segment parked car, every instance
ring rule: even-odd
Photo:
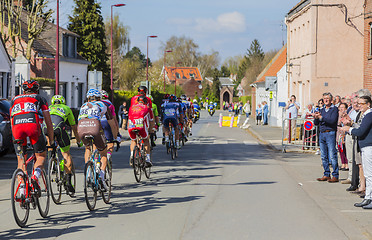
[[[14,149],[12,137],[11,127],[10,118],[10,103],[8,100],[4,99],[0,99],[0,156],[4,155],[10,151],[13,151]]]

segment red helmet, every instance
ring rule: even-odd
[[[165,94],[164,97],[164,99],[167,99],[171,96],[169,94]]]
[[[22,85],[23,92],[24,91],[31,91],[36,93],[39,89],[40,86],[38,82],[34,80],[29,80],[25,81]]]
[[[145,86],[139,86],[137,90],[138,90],[138,93],[142,93],[146,94],[147,92],[147,87]]]

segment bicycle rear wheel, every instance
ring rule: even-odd
[[[141,157],[139,149],[136,145],[133,151],[133,165],[134,175],[137,182],[140,182],[141,180]]]
[[[28,202],[26,202],[26,196],[22,195],[20,191],[20,186],[22,182],[26,185],[27,184],[26,177],[24,173],[21,169],[17,169],[13,174],[12,178],[11,187],[11,200],[13,215],[16,222],[18,226],[23,227],[26,225],[28,219],[29,213],[29,207],[30,207]]]
[[[47,176],[44,169],[43,169],[39,178],[39,185],[41,190],[41,194],[40,197],[36,198],[37,200],[37,204],[40,215],[44,218],[46,218],[48,214],[50,202],[49,190],[48,185]]]
[[[50,192],[52,199],[55,204],[60,204],[61,199],[62,187],[62,181],[61,176],[59,163],[56,158],[50,158],[48,164],[48,179]]]
[[[111,184],[112,176],[112,161],[110,156],[110,159],[107,159],[107,164],[105,174],[105,181],[106,185],[108,188],[109,189],[105,192],[102,191],[101,193],[103,200],[107,205],[108,203],[109,205],[110,201],[112,186],[112,182]]]
[[[84,173],[84,189],[85,199],[87,206],[90,211],[93,211],[95,207],[97,198],[97,191],[95,181],[96,181],[94,165],[92,161],[90,161],[86,163]]]
[[[151,167],[146,167],[146,165],[145,163],[144,171],[146,178],[149,179],[151,174]],[[152,150],[150,153],[151,158],[150,156],[150,159],[152,159]]]

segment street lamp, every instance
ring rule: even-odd
[[[176,95],[176,84],[177,74],[176,76],[177,72],[176,71],[175,76],[175,97]],[[175,72],[177,68],[177,65],[183,63],[181,62],[176,62],[175,67]]]
[[[152,36],[147,36],[147,54],[146,56],[147,60],[146,65],[146,84],[148,84],[148,44],[149,46],[148,42],[149,38],[157,38],[157,36],[155,35],[150,35]],[[146,87],[148,87],[147,85]]]
[[[110,37],[110,41],[111,59],[111,66],[110,70],[111,74],[110,78],[110,82],[111,98],[111,99],[113,103],[113,98],[114,94],[113,89],[113,7],[118,7],[125,6],[125,4],[114,4],[116,5],[111,5],[111,23],[110,30],[111,34]]]
[[[165,91],[165,84],[166,86],[165,79],[165,72],[166,58],[166,53],[172,52],[172,50],[165,50],[164,53],[164,93]]]
[[[57,96],[59,93],[59,0],[57,0],[57,4],[56,21],[56,48],[55,65],[55,76],[56,80],[55,93]]]

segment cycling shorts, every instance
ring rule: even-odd
[[[169,123],[172,123],[173,127],[176,127],[178,124],[178,119],[174,117],[175,118],[170,117],[172,118],[167,117],[169,118],[165,118],[163,121],[163,125],[165,128],[169,128]]]
[[[83,142],[85,146],[89,146],[90,141],[87,139],[85,139],[85,136],[92,136],[94,140],[94,144],[99,151],[103,151],[106,147],[106,139],[104,135],[104,132],[101,125],[100,121],[101,120],[84,118],[84,119],[79,120],[78,125],[78,134],[80,138]]]
[[[106,119],[102,119],[104,120],[101,120],[101,124],[106,138],[107,142],[113,142],[114,138],[112,133],[111,128],[107,120]]]
[[[32,112],[27,114],[15,115],[11,120],[13,140],[23,140],[23,151],[26,152],[27,148],[27,137],[29,137],[30,141],[33,146],[35,153],[41,153],[46,151],[46,143],[45,138],[42,134],[40,125],[37,117]],[[16,153],[19,157],[19,152],[15,146]]]
[[[133,128],[129,128],[128,131],[129,135],[131,139],[132,140],[136,140],[136,133],[134,133],[134,130],[138,130],[139,135],[144,139],[147,139],[148,137],[148,129],[146,127],[140,128],[135,127]]]
[[[61,152],[68,152],[70,149],[70,137],[66,129],[67,126],[63,118],[57,115],[52,114],[54,115],[51,115],[51,119],[53,124],[54,136],[61,150]],[[43,128],[43,132],[45,136],[48,136],[47,129],[46,125],[44,124]]]

